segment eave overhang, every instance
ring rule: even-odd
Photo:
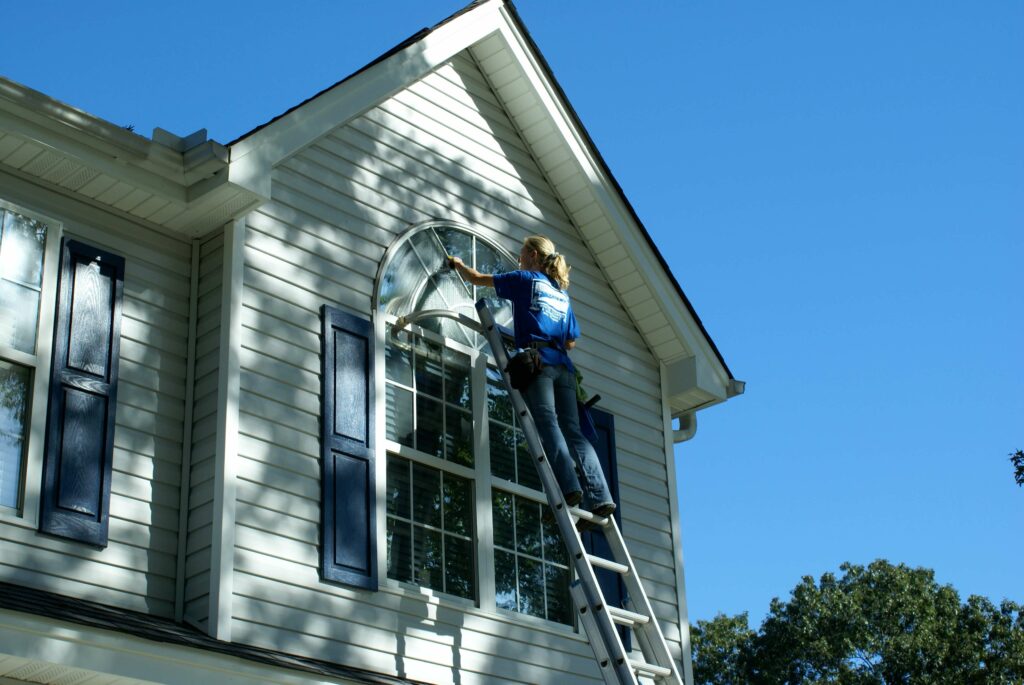
[[[199,236],[251,210],[267,199],[228,181],[228,147],[207,139],[203,130],[184,139],[157,128],[151,140],[24,86],[0,76],[0,170],[150,226],[188,238]]]

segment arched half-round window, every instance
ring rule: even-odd
[[[516,262],[508,253],[496,245],[455,224],[438,222],[417,226],[400,238],[389,250],[377,282],[376,304],[379,310],[388,315],[399,317],[426,311],[440,311],[463,314],[476,321],[475,302],[485,297],[496,320],[500,325],[511,326],[512,310],[507,301],[497,298],[493,288],[474,286],[466,282],[455,272],[447,267],[446,255],[456,256],[483,273],[500,273],[516,269]],[[450,318],[429,317],[418,321],[419,325],[445,337],[478,349],[485,343],[483,338]]]

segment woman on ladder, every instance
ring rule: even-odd
[[[567,503],[575,507],[582,501],[584,508],[600,518],[610,515],[615,507],[595,450],[580,429],[577,405],[575,370],[568,354],[579,338],[580,332],[567,292],[570,268],[548,237],[533,235],[524,240],[519,257],[519,271],[495,274],[483,274],[466,265],[457,257],[450,257],[449,262],[468,282],[480,286],[493,286],[498,296],[512,302],[516,346],[523,349],[531,347],[538,350],[543,364],[541,371],[523,392],[544,448]]]

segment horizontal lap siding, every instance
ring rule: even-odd
[[[184,408],[190,261],[189,244],[21,182],[0,177],[0,197],[41,211],[63,223],[63,235],[123,256],[126,262],[120,348],[118,398],[114,431],[108,545],[102,549],[39,534],[22,522],[0,521],[0,580],[31,585],[46,590],[167,617],[173,616]]]
[[[216,448],[221,308],[223,273],[223,233],[218,233],[200,244],[196,336],[196,362],[190,478],[189,509],[185,567],[185,617],[198,624],[205,625],[209,615],[209,602],[213,503]]]
[[[592,682],[597,673],[589,646],[577,636],[512,616],[496,616],[443,599],[433,603],[386,588],[374,594],[321,584],[317,573],[320,512],[320,332],[319,307],[327,302],[368,316],[378,265],[388,246],[411,225],[435,217],[466,223],[515,254],[522,239],[532,233],[549,234],[572,265],[574,305],[584,333],[576,357],[590,391],[603,395],[602,407],[615,415],[624,526],[629,539],[654,541],[633,551],[660,618],[676,624],[674,567],[664,455],[658,367],[518,135],[471,59],[462,57],[278,165],[273,176],[272,201],[247,217],[243,303],[234,640],[288,646],[286,650],[432,681],[450,681],[456,663],[465,682],[504,680],[528,682]]]

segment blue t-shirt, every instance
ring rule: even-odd
[[[535,342],[543,343],[554,342],[559,349],[545,346],[538,348],[544,363],[549,366],[566,365],[571,371],[574,367],[565,349],[567,340],[576,340],[581,334],[567,293],[557,287],[551,279],[541,272],[518,270],[494,275],[494,286],[497,296],[512,301],[515,342],[517,347],[524,348]]]

